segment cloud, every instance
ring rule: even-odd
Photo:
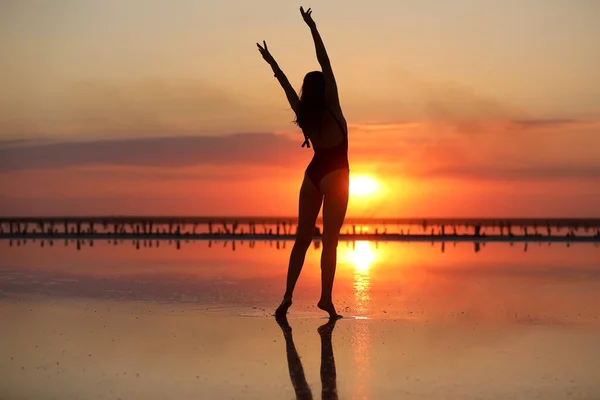
[[[541,118],[535,119],[530,119],[513,120],[508,122],[507,128],[519,130],[546,130],[550,129],[554,130],[561,129],[575,129],[596,128],[600,126],[599,122],[595,120],[582,120],[566,118]]]
[[[306,155],[309,151],[301,148],[302,140],[294,141],[286,136],[266,133],[254,133],[217,136],[174,137],[113,140],[103,140],[88,142],[70,142],[14,147],[0,147],[0,172],[24,170],[96,165],[147,166],[155,167],[183,167],[199,165],[260,165],[283,166],[296,164],[306,159]]]
[[[300,148],[300,133],[240,133],[260,128],[262,132],[276,132],[264,123],[270,108],[227,90],[198,81],[170,81],[147,79],[128,83],[97,81],[82,82],[56,94],[55,102],[32,98],[0,111],[0,135],[6,139],[0,142],[0,172],[95,166],[160,167],[172,169],[161,173],[161,180],[183,175],[174,168],[211,166],[248,168],[261,167],[273,168],[273,177],[281,166],[303,169],[312,155],[312,151]],[[350,160],[354,166],[371,168],[373,173],[419,177],[451,177],[459,179],[525,180],[538,179],[597,179],[600,156],[600,144],[595,131],[599,125],[597,120],[586,121],[573,118],[537,117],[459,85],[430,83],[410,77],[403,87],[413,95],[413,109],[388,121],[373,124],[350,121]],[[194,172],[205,179],[233,179],[233,172],[222,174],[213,169]],[[143,172],[130,170],[131,175],[142,176]],[[20,134],[8,135],[7,131]]]
[[[588,122],[569,119],[534,120],[534,119],[506,122],[520,132],[521,142],[515,143],[511,137],[492,135],[490,141],[462,141],[460,137],[440,126],[422,123],[406,123],[368,126],[364,124],[351,127],[350,161],[354,165],[368,165],[374,172],[391,176],[399,174],[408,177],[449,178],[475,180],[575,180],[600,178],[600,166],[597,147],[593,146],[594,129],[574,136],[571,127],[586,126]],[[312,151],[300,148],[302,140],[290,134],[257,133],[231,135],[166,137],[113,140],[109,139],[84,142],[5,141],[0,144],[0,172],[96,166],[110,167],[117,166],[129,167],[119,172],[140,177],[183,178],[190,173],[197,177],[231,179],[238,167],[241,178],[254,168],[272,168],[272,176],[280,175],[283,167],[303,169],[312,155]],[[215,168],[183,172],[182,167],[220,166],[219,170]],[[544,129],[546,133],[542,142],[538,137],[536,129]],[[130,167],[153,167],[151,173],[138,169],[134,171]],[[157,175],[156,168],[168,168]]]
[[[510,121],[513,125],[519,128],[560,128],[564,127],[577,126],[581,122],[573,119],[559,119],[555,118],[553,119],[549,118],[547,119],[538,119],[518,120]]]
[[[50,140],[42,138],[36,138],[38,139],[30,138],[15,138],[17,139],[12,139],[0,140],[0,148],[12,147],[15,146],[30,145],[50,142]]]
[[[526,180],[542,181],[555,180],[600,180],[600,165],[554,165],[522,167],[516,167],[489,165],[481,166],[468,165],[462,166],[439,167],[421,172],[423,177],[428,177],[443,178],[447,177],[456,179],[477,180],[496,180],[503,181]]]
[[[256,168],[262,168],[261,173],[271,173],[272,177],[281,176],[281,172],[287,168],[303,169],[312,156],[312,151],[301,148],[301,137],[294,141],[292,136],[267,133],[209,136],[171,137],[92,141],[88,142],[37,143],[17,146],[10,143],[0,145],[0,173],[20,171],[67,168],[104,167],[100,170],[87,169],[86,175],[93,179],[109,172],[149,179],[209,179],[216,178],[230,180],[237,174],[242,177],[255,174]],[[421,141],[411,139],[416,135],[412,132],[406,140],[385,140],[385,133],[374,137],[372,133],[356,133],[357,145],[350,150],[350,160],[354,165],[367,164],[378,170],[374,172],[389,176],[400,175],[417,178],[448,178],[474,180],[563,180],[600,179],[600,163],[577,157],[577,153],[544,158],[537,154],[537,159],[530,154],[536,147],[512,148],[519,153],[512,156],[500,151],[470,145],[465,146],[449,137],[430,139],[425,134]],[[364,145],[370,137],[371,145]],[[195,170],[181,169],[195,166]]]
[[[410,120],[431,124],[453,130],[457,134],[461,134],[475,141],[479,136],[494,133],[505,135],[513,135],[513,139],[518,139],[519,134],[527,130],[560,129],[575,129],[600,126],[598,122],[598,114],[590,116],[594,120],[583,120],[561,116],[539,114],[535,112],[536,104],[531,104],[530,109],[486,93],[482,88],[458,82],[440,81],[433,81],[401,68],[395,68],[389,88],[390,94],[389,102],[399,104],[397,98],[403,98],[403,103],[396,114],[401,113]]]

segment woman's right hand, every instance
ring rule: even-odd
[[[269,65],[273,65],[275,62],[274,58],[272,56],[269,51],[267,47],[266,41],[263,41],[263,46],[261,46],[258,42],[257,44],[259,51],[261,54],[263,58]]]

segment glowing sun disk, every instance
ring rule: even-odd
[[[377,190],[378,184],[375,180],[369,177],[362,176],[364,177],[358,177],[350,179],[350,194],[353,195],[362,196],[371,194]]]

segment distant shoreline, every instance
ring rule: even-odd
[[[0,240],[99,240],[168,241],[256,241],[295,241],[295,235],[243,234],[161,234],[141,234],[83,233],[79,234],[63,233],[43,233],[9,234],[0,234]],[[600,243],[600,236],[552,236],[532,235],[528,236],[520,235],[511,236],[489,235],[430,235],[408,234],[341,234],[339,240],[343,242],[364,241],[387,242],[467,242],[484,243],[488,242],[521,243]],[[315,235],[312,240],[321,241],[321,235]]]
[[[161,223],[205,224],[210,223],[238,223],[242,224],[253,223],[260,224],[297,223],[297,216],[192,216],[112,215],[66,216],[0,216],[0,223],[27,223],[57,223],[61,222],[76,223],[111,223],[115,222],[136,223],[150,222]],[[579,218],[563,217],[534,217],[530,218],[518,217],[384,217],[346,217],[344,225],[355,224],[388,225],[420,225],[424,224],[435,225],[468,225],[497,226],[501,224],[522,225],[536,225],[543,226],[548,224],[556,226],[572,226],[576,224],[594,227],[600,227],[600,217]],[[316,222],[321,222],[323,218],[319,217]]]
[[[281,217],[199,217],[93,216],[89,217],[24,217],[0,218],[0,238],[17,239],[35,238],[46,239],[126,239],[149,240],[160,239],[175,240],[179,239],[210,240],[277,240],[286,241],[295,239],[296,219]],[[578,241],[600,242],[600,219],[552,218],[545,219],[459,218],[396,218],[392,219],[372,218],[348,218],[342,228],[340,240],[345,241],[367,240],[376,241],[471,241],[533,242],[546,241],[571,242]],[[317,221],[314,233],[315,240],[321,237],[321,221]]]

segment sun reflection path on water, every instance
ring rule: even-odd
[[[345,261],[349,264],[354,267],[353,282],[354,294],[356,309],[358,313],[363,314],[367,312],[370,300],[370,269],[374,264],[377,258],[376,252],[372,247],[372,243],[368,241],[358,241],[353,244],[352,249],[349,249],[345,255]]]
[[[345,254],[345,261],[350,265],[354,267],[353,281],[354,297],[356,310],[359,315],[363,315],[368,313],[371,298],[370,289],[371,285],[370,278],[370,271],[377,259],[377,254],[371,242],[367,241],[356,241],[353,245]],[[370,336],[368,321],[360,320],[353,324],[351,344],[353,350],[355,367],[356,367],[354,380],[355,385],[353,398],[369,398],[368,382],[370,382],[370,354],[369,350],[371,337]]]
[[[348,258],[350,262],[354,267],[354,280],[353,284],[354,290],[354,298],[356,310],[359,314],[364,314],[368,312],[371,295],[370,291],[371,285],[370,269],[372,266],[376,258],[375,252],[372,248],[371,242],[367,241],[359,241],[354,244],[352,250],[349,251]]]

